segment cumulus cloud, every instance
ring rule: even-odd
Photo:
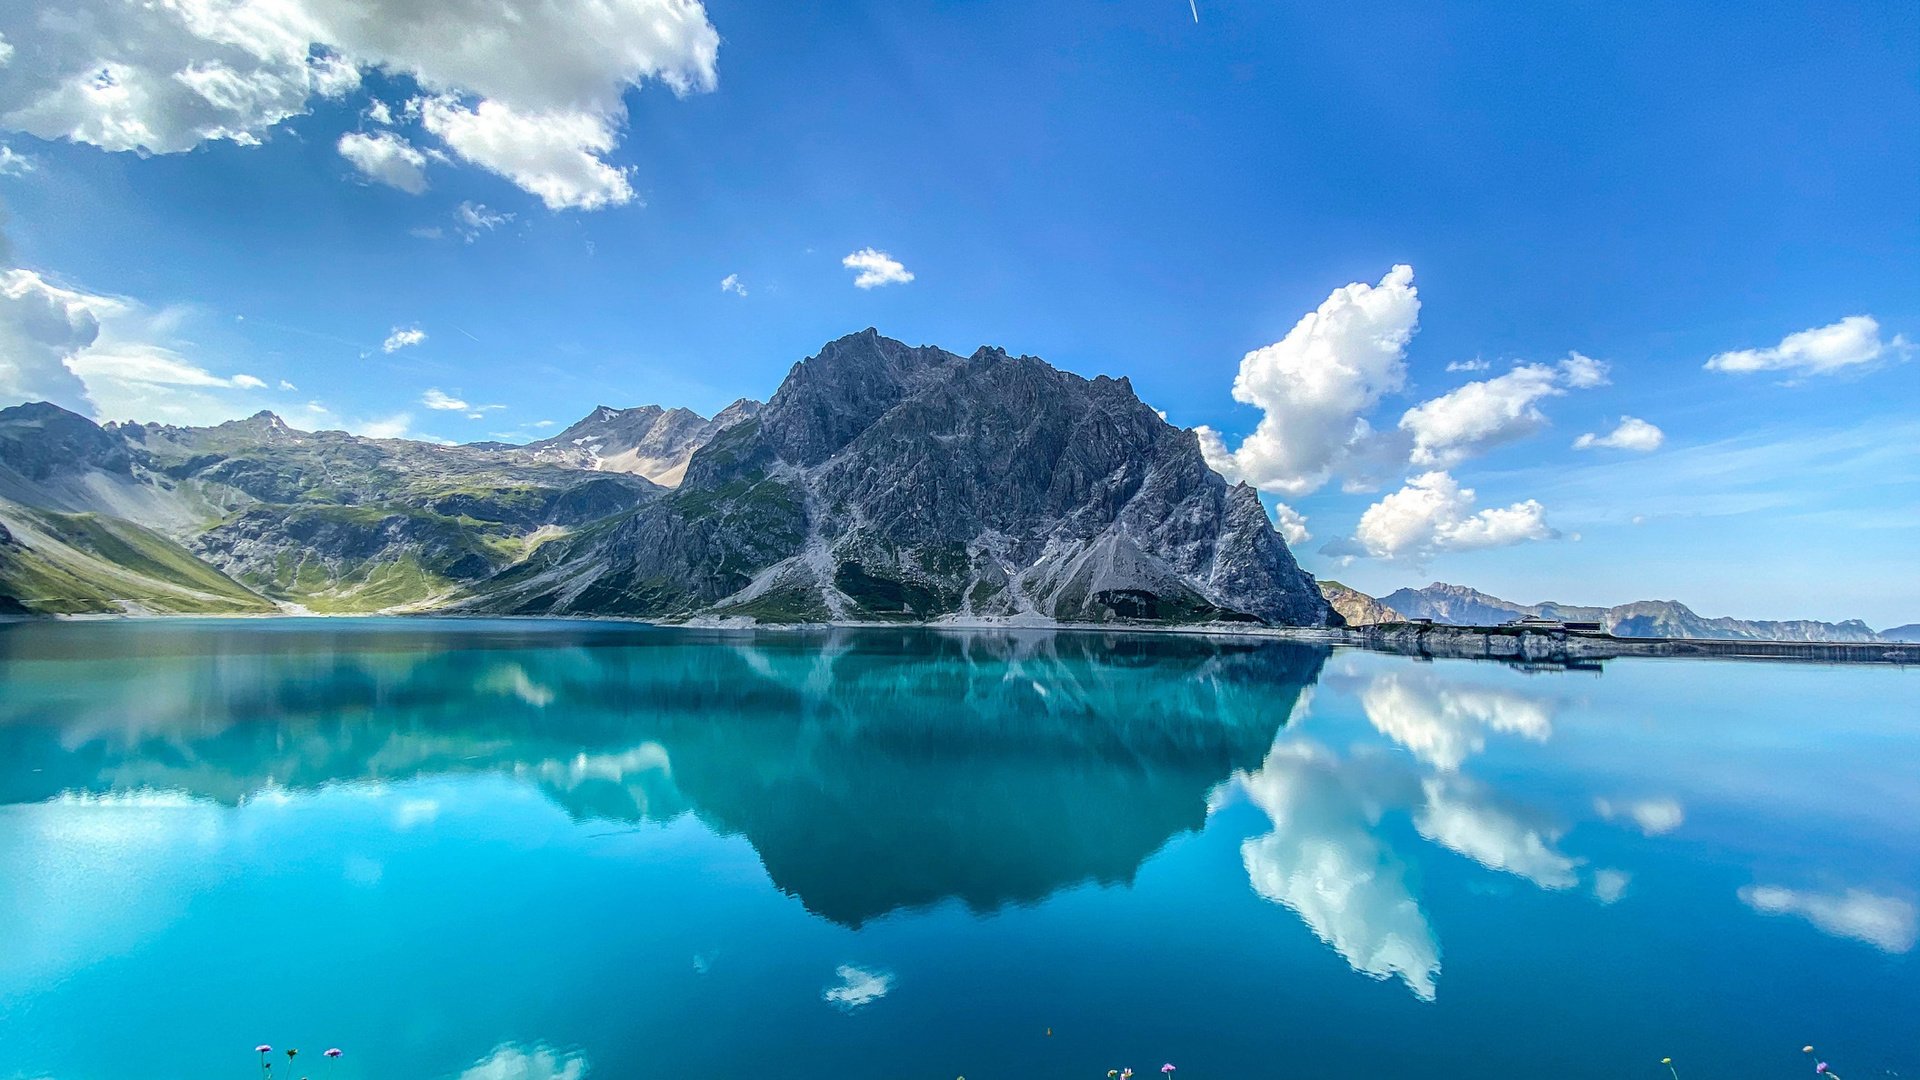
[[[1246,481],[1265,491],[1298,496],[1317,490],[1346,459],[1365,454],[1375,434],[1362,415],[1406,381],[1405,351],[1417,328],[1420,305],[1410,265],[1396,265],[1374,287],[1358,281],[1336,290],[1314,311],[1302,317],[1282,340],[1244,356],[1232,390],[1235,400],[1260,408],[1263,418],[1237,450],[1229,450],[1219,433],[1205,426],[1196,429],[1206,461],[1229,479]]]
[[[893,973],[841,964],[835,971],[840,981],[837,985],[829,985],[822,991],[822,999],[844,1011],[852,1011],[876,1002],[891,992],[894,979]]]
[[[363,69],[409,78],[429,95],[421,119],[460,156],[510,179],[555,207],[593,208],[631,200],[624,172],[605,161],[627,120],[624,91],[657,80],[681,95],[714,88],[719,37],[698,0],[457,0],[428,4],[399,0],[185,0],[136,5],[116,0],[73,0],[58,17],[22,22],[20,44],[34,62],[0,65],[0,125],[51,139],[63,138],[115,151],[178,153],[215,139],[255,145],[282,121],[306,111],[314,98],[339,97],[358,87]]]
[[[1421,835],[1493,869],[1523,877],[1546,889],[1568,888],[1578,883],[1578,861],[1554,848],[1560,831],[1525,821],[1519,813],[1494,803],[1483,786],[1455,777],[1423,780],[1424,804],[1415,814],[1414,823]]]
[[[1484,750],[1487,732],[1516,735],[1543,744],[1552,734],[1552,710],[1545,702],[1512,691],[1454,684],[1427,672],[1395,673],[1376,675],[1359,695],[1366,718],[1377,730],[1434,768],[1448,772],[1456,770],[1472,755]]]
[[[257,407],[258,401],[246,405],[221,391],[253,392],[267,388],[264,380],[249,374],[219,375],[191,359],[171,340],[186,313],[169,309],[155,311],[127,298],[95,294],[52,283],[35,271],[16,268],[0,271],[0,403],[42,399],[99,419],[157,419],[175,423],[219,422]]]
[[[12,269],[0,271],[0,404],[44,400],[87,415],[95,411],[83,381],[69,366],[70,359],[96,341],[101,327],[93,305],[102,298],[90,297],[53,285],[32,270]]]
[[[1671,796],[1632,800],[1615,800],[1596,797],[1594,804],[1596,812],[1606,820],[1625,820],[1633,822],[1645,836],[1664,835],[1680,827],[1685,821],[1684,806]]]
[[[1582,389],[1605,384],[1607,365],[1575,352],[1558,364],[1526,364],[1496,378],[1471,382],[1407,410],[1397,425],[1413,437],[1412,462],[1417,465],[1446,468],[1492,447],[1530,435],[1546,425],[1547,419],[1537,406],[1544,399],[1565,394],[1568,389]]]
[[[1338,761],[1322,749],[1298,742],[1276,743],[1258,771],[1238,778],[1241,789],[1272,821],[1271,833],[1244,841],[1241,851],[1248,880],[1258,896],[1291,909],[1320,940],[1331,947],[1354,971],[1378,979],[1399,978],[1418,999],[1433,1001],[1441,963],[1438,939],[1409,887],[1407,867],[1371,827],[1371,796],[1349,784]]]
[[[1546,524],[1544,507],[1532,498],[1509,506],[1475,511],[1476,492],[1462,487],[1445,471],[1433,471],[1410,478],[1404,487],[1368,507],[1361,515],[1352,541],[1329,549],[1335,554],[1363,554],[1377,558],[1422,561],[1438,552],[1483,549],[1557,537],[1557,533]]]
[[[1752,885],[1738,890],[1741,901],[1762,914],[1798,916],[1829,935],[1862,941],[1890,954],[1903,954],[1914,948],[1919,922],[1913,901],[1851,887],[1839,893],[1812,892],[1771,885]]]
[[[1664,432],[1654,424],[1631,416],[1623,416],[1618,425],[1613,431],[1603,436],[1596,433],[1584,433],[1573,442],[1573,449],[1611,448],[1640,452],[1650,452],[1659,448],[1664,442]]]
[[[431,388],[422,395],[421,404],[430,409],[441,411],[469,411],[474,407],[465,400],[449,395],[437,388]]]
[[[1882,340],[1880,324],[1871,316],[1857,315],[1844,318],[1835,323],[1790,334],[1773,347],[1727,351],[1714,355],[1704,364],[1708,370],[1739,374],[1769,371],[1785,371],[1803,375],[1832,374],[1890,358],[1904,358],[1912,352],[1912,346],[1903,336],[1896,334],[1889,340]]]
[[[862,289],[870,289],[891,284],[912,282],[916,276],[886,252],[869,247],[849,254],[842,259],[843,267],[858,271],[854,281],[855,286]]]
[[[458,1080],[584,1080],[590,1069],[589,1060],[578,1051],[563,1053],[543,1045],[524,1046],[516,1043],[506,1043],[497,1047],[489,1054],[461,1073]]]
[[[428,188],[425,172],[427,157],[403,138],[390,132],[361,133],[349,131],[338,140],[337,149],[359,172],[368,178],[411,194],[420,194]]]
[[[1289,546],[1304,543],[1311,540],[1312,536],[1307,527],[1308,518],[1284,503],[1275,505],[1276,529]]]
[[[1472,373],[1490,370],[1491,365],[1489,361],[1479,358],[1469,360],[1449,362],[1445,367],[1445,371],[1449,373]]]
[[[401,349],[421,344],[428,336],[417,327],[395,327],[382,344],[382,351],[391,354]]]
[[[618,143],[613,119],[590,111],[573,110],[521,111],[499,101],[483,100],[470,107],[449,95],[421,100],[421,120],[428,131],[443,140],[457,156],[497,174],[540,198],[549,209],[594,209],[625,204],[636,198],[626,170],[609,164],[602,158]]]
[[[737,274],[728,274],[720,283],[720,289],[724,292],[732,292],[742,297],[748,296],[748,290]]]

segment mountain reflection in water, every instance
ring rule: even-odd
[[[385,629],[310,634],[228,623],[148,638],[121,625],[47,644],[0,632],[0,660],[64,660],[62,681],[27,681],[0,703],[0,756],[34,766],[0,771],[0,803],[40,802],[56,795],[168,790],[232,805],[267,793],[485,771],[523,777],[578,819],[663,822],[690,811],[717,831],[745,836],[775,884],[820,915],[852,927],[891,911],[957,898],[978,912],[1037,900],[1078,881],[1124,882],[1172,836],[1204,826],[1210,792],[1237,771],[1256,768],[1327,655],[1323,648],[1278,642],[1077,633],[1020,635],[870,631],[726,635],[541,625],[398,635]]]

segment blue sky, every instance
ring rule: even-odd
[[[499,33],[498,5],[454,0],[425,18],[405,5],[191,0],[135,15],[123,0],[82,0],[92,24],[17,7],[0,14],[0,179],[18,328],[0,328],[0,397],[70,395],[99,416],[205,422],[272,407],[296,423],[451,440],[539,436],[601,404],[680,403],[708,413],[739,396],[766,397],[795,360],[860,327],[964,352],[991,342],[1085,374],[1123,374],[1176,424],[1216,430],[1225,468],[1265,489],[1310,570],[1377,593],[1443,578],[1521,600],[1683,599],[1708,614],[1920,621],[1920,364],[1920,10],[1910,4],[1386,6],[1200,2],[1197,24],[1185,3],[771,5],[618,0],[606,24],[583,23],[584,0],[537,5],[557,18]],[[1355,361],[1338,291],[1359,282],[1382,300],[1402,265],[1418,302],[1381,315],[1387,346]],[[857,289],[849,254],[881,251],[913,278]],[[1614,447],[1573,448],[1579,435],[1610,436],[1626,416],[1655,427]],[[1234,398],[1248,354],[1253,380],[1268,379],[1267,407]],[[45,300],[72,316],[53,333],[19,313]],[[1245,444],[1269,416],[1279,454]],[[1317,330],[1295,325],[1332,302]],[[424,339],[384,351],[407,328]]]

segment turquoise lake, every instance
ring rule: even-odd
[[[0,1080],[258,1077],[255,1044],[272,1043],[277,1078],[527,1080],[602,1078],[1085,1078],[1176,1063],[1178,1077],[1666,1077],[1669,1055],[1684,1079],[1813,1076],[1808,1042],[1845,1078],[1920,1076],[1920,669],[1635,659],[1572,672],[1205,636],[861,630],[740,633],[592,623],[329,619],[0,625]]]

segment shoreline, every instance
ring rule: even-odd
[[[1253,638],[1357,648],[1421,659],[1463,659],[1552,666],[1597,667],[1600,661],[1628,658],[1708,659],[1920,666],[1920,643],[1791,641],[1673,638],[1628,638],[1553,630],[1398,623],[1339,628],[1285,627],[1235,624],[1065,623],[1029,616],[1009,617],[953,616],[923,621],[857,620],[771,624],[747,618],[698,616],[678,621],[615,615],[533,615],[419,611],[399,612],[330,613],[284,612],[219,614],[112,613],[0,615],[0,625],[83,622],[162,622],[183,620],[254,621],[356,619],[475,621],[479,620],[596,622],[734,633],[807,632],[835,629],[895,629],[1045,633],[1074,632],[1195,635],[1222,638]]]

